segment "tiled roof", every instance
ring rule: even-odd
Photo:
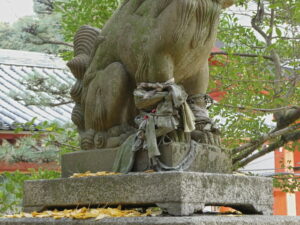
[[[37,124],[44,121],[56,122],[63,124],[71,121],[70,119],[73,105],[71,104],[54,107],[32,106],[27,106],[23,103],[15,100],[10,96],[10,92],[21,92],[37,96],[37,94],[31,91],[24,89],[24,85],[19,82],[30,74],[38,74],[43,77],[47,77],[56,80],[60,84],[65,84],[71,88],[73,82],[74,84],[74,79],[70,72],[66,67],[64,61],[57,57],[42,53],[8,50],[0,49],[0,130],[9,130],[14,129],[14,125],[17,123],[25,123],[30,121],[35,117]]]

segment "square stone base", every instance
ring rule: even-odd
[[[44,210],[50,208],[57,208],[106,205],[107,206],[116,206],[120,204],[124,206],[143,206],[156,205],[167,210],[170,215],[176,215],[180,216],[191,215],[196,212],[201,212],[205,206],[230,206],[246,214],[263,214],[268,215],[272,214],[273,198],[272,179],[253,176],[240,176],[225,174],[214,174],[194,172],[162,172],[158,173],[137,173],[109,176],[59,179],[51,180],[26,181],[24,189],[25,191],[23,204],[26,211]]]
[[[62,177],[68,178],[75,173],[83,173],[88,171],[92,172],[107,171],[112,171],[114,160],[117,154],[118,148],[112,148],[108,149],[104,149],[81,151],[66,154],[62,156]],[[195,158],[189,167],[184,170],[189,171],[199,172],[220,173],[231,173],[231,160],[224,150],[215,146],[209,146],[199,145],[196,149],[196,153]],[[189,152],[190,148],[189,144],[178,142],[174,142],[169,144],[165,144],[160,147],[160,151],[161,155],[159,160],[167,166],[171,167],[175,167],[182,162]],[[135,160],[132,171],[135,172],[142,172],[151,169],[149,163],[148,152],[145,150],[141,150],[136,153]]]
[[[230,216],[204,216],[182,217],[147,217],[125,218],[106,218],[102,220],[94,221],[96,220],[80,220],[60,219],[56,220],[52,219],[32,219],[28,218],[20,219],[0,219],[0,225],[300,225],[300,217],[274,216],[256,216],[242,216],[238,217]]]

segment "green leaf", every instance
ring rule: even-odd
[[[282,31],[278,28],[276,28],[276,33],[278,37],[281,37],[282,35]]]

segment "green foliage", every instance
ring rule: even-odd
[[[12,173],[6,172],[0,175],[0,215],[3,214],[19,213],[21,210],[21,206],[23,195],[23,184],[25,180],[49,179],[60,178],[60,173],[55,171],[39,170],[37,171],[33,170],[29,170],[29,174],[24,174],[17,171]]]
[[[9,49],[30,51],[43,52],[51,54],[57,54],[70,49],[63,45],[55,45],[47,42],[50,41],[63,41],[63,35],[59,32],[61,28],[60,23],[60,15],[56,13],[52,13],[51,7],[54,7],[53,0],[45,0],[41,1],[35,1],[35,11],[37,14],[33,16],[27,16],[19,19],[18,21],[11,25],[4,23],[0,23],[0,48]],[[44,2],[46,4],[38,3],[40,2]]]
[[[294,105],[299,105],[300,93],[299,79],[300,75],[300,41],[300,27],[299,14],[300,6],[299,1],[293,0],[287,1],[281,0],[273,1],[265,0],[261,1],[245,0],[239,0],[237,4],[240,10],[237,14],[228,12],[222,15],[218,36],[218,39],[224,43],[222,50],[228,53],[228,55],[214,56],[214,60],[222,62],[224,66],[212,66],[210,72],[211,76],[210,85],[211,90],[216,90],[226,93],[225,97],[216,105],[212,109],[212,114],[221,118],[226,118],[221,127],[223,136],[223,143],[227,148],[232,149],[239,146],[244,143],[248,143],[250,138],[254,140],[265,134],[270,132],[274,129],[275,123],[272,126],[265,124],[266,116],[272,116],[271,113],[250,109],[270,109]],[[286,192],[293,192],[299,190],[300,185],[298,177],[292,174],[276,175],[274,181],[274,186],[279,188]],[[250,26],[241,25],[238,17],[239,13],[246,15],[255,22],[259,29],[249,23]],[[299,148],[299,142],[285,144],[284,148],[293,151]],[[269,144],[282,142],[284,139],[282,136],[269,140]],[[256,152],[258,154],[265,150],[260,145]],[[240,53],[250,56],[248,57],[235,55]],[[274,56],[278,56],[279,62],[274,61]],[[259,2],[265,6],[259,5],[260,9],[256,12]],[[241,110],[241,106],[249,109],[251,110]],[[250,151],[248,157],[256,154]],[[233,156],[239,156],[240,152]],[[242,153],[248,149],[244,149]]]
[[[269,1],[263,0],[265,12],[259,24],[260,28],[270,37],[270,44],[252,27],[248,27],[240,24],[237,14],[225,12],[222,16],[218,35],[218,39],[224,43],[222,50],[228,53],[228,56],[215,56],[213,60],[217,60],[225,64],[222,66],[214,66],[210,68],[210,72],[211,76],[210,85],[211,90],[217,89],[222,92],[226,93],[225,97],[221,100],[220,104],[212,108],[212,114],[227,119],[223,122],[222,131],[224,138],[224,142],[228,148],[233,148],[250,139],[248,138],[255,138],[263,134],[271,131],[274,127],[267,126],[265,122],[267,113],[250,110],[239,110],[238,107],[243,106],[250,108],[269,109],[299,104],[300,94],[299,82],[293,79],[299,79],[300,73],[300,64],[299,57],[300,47],[299,40],[300,36],[299,31],[299,13],[300,8],[299,1],[292,0],[290,1]],[[237,3],[240,8],[242,14],[246,14],[250,18],[255,18],[255,11],[257,7],[257,1],[247,0],[242,0]],[[271,57],[275,52],[281,60],[281,66],[282,71],[279,78],[276,74],[276,63],[273,61],[264,57],[265,56]],[[270,11],[275,8],[274,15],[274,22],[270,24]],[[243,53],[254,56],[250,57],[233,56],[237,53]],[[248,6],[252,6],[251,11]]]
[[[46,76],[35,70],[33,73],[22,77],[22,80],[19,81],[23,86],[26,91],[22,90],[23,91],[17,90],[12,90],[7,94],[14,99],[23,103],[26,105],[51,106],[66,104],[74,102],[73,101],[70,96],[70,90],[75,80],[71,77],[67,77],[67,74],[64,80],[67,83],[61,83],[54,71],[50,74]],[[69,72],[68,70],[64,72]]]
[[[300,183],[299,176],[293,173],[278,173],[278,174],[274,176],[273,182],[273,186],[276,188],[279,188],[281,191],[289,193],[293,193],[299,191],[300,191]],[[288,160],[284,161],[283,158],[280,162],[281,166],[282,169],[286,169],[290,171],[293,171],[294,168],[291,160]],[[298,171],[296,168],[295,170],[296,174]],[[299,142],[298,145],[300,144]]]
[[[59,151],[60,155],[78,150],[80,150],[79,145],[79,139],[77,130],[73,124],[67,124],[63,126],[53,123],[48,123],[46,120],[45,122],[38,126],[35,127],[38,129],[42,129],[46,131],[48,131],[45,139],[41,139],[45,142],[45,146],[55,146]],[[40,138],[40,134],[36,134],[32,137]]]
[[[78,134],[74,126],[75,125],[67,124],[63,126],[55,123],[50,123],[46,121],[40,124],[35,125],[35,119],[25,124],[18,124],[14,132],[18,133],[25,130],[31,132],[31,136],[24,137],[18,140],[16,144],[14,145],[4,142],[0,149],[0,161],[15,162],[39,162],[37,163],[45,162],[60,161],[60,155],[77,150],[79,145],[78,140]]]
[[[24,17],[20,19],[12,25],[4,24],[0,25],[0,48],[9,49],[30,51],[43,52],[51,54],[56,54],[66,49],[65,47],[49,44],[42,44],[43,42],[41,38],[46,39],[51,39],[62,40],[62,36],[57,30],[57,22],[58,16],[56,15],[52,17],[47,17],[40,19],[34,16],[30,16]]]
[[[19,162],[44,162],[59,161],[61,155],[78,149],[78,135],[75,128],[71,125],[60,126],[59,124],[44,122],[36,126],[36,121],[33,120],[25,124],[18,124],[15,132],[17,133],[25,130],[27,131],[31,131],[31,136],[20,139],[15,146],[4,142],[0,149],[0,161]],[[5,172],[0,177],[0,214],[20,213],[23,194],[23,182],[27,180],[48,179],[59,178],[61,173],[55,171],[41,170],[36,171],[32,169],[33,170],[29,170],[29,174],[24,174],[17,171],[12,173]]]
[[[54,9],[54,4],[55,0],[33,0],[34,6],[33,5],[34,11],[35,12],[40,15],[51,14],[53,13]]]
[[[55,1],[55,11],[61,15],[62,15],[61,20],[62,33],[66,42],[72,42],[74,35],[79,28],[84,25],[89,25],[101,29],[105,23],[110,17],[120,3],[120,0],[60,0]],[[72,52],[65,52],[61,55],[65,58],[63,59],[68,59],[72,58]]]
[[[273,186],[277,188],[278,188],[284,192],[290,193],[294,193],[295,192],[300,191],[300,182],[299,177],[292,174],[288,174],[290,175],[277,175],[273,181]]]
[[[0,149],[0,161],[4,161],[13,163],[14,162],[40,162],[38,163],[47,162],[58,161],[59,159],[59,150],[57,147],[53,146],[45,146],[45,144],[43,144],[39,143],[44,141],[38,141],[37,139],[29,137],[25,137],[25,138],[20,139],[16,145],[12,145],[6,142],[3,143]]]
[[[118,6],[119,2],[118,0],[67,0],[69,1],[61,0],[57,0],[55,4],[56,8],[56,12],[63,14],[61,22],[63,34],[66,41],[73,41],[74,33],[83,25],[88,25],[99,28],[102,28],[106,21],[110,18],[112,14]]]

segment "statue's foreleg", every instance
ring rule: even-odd
[[[183,83],[185,89],[189,96],[187,101],[195,116],[196,130],[192,134],[192,138],[199,142],[204,143],[216,145],[220,145],[220,137],[218,129],[217,130],[209,117],[207,109],[207,104],[211,101],[208,95],[206,95],[206,92],[208,85],[209,78],[208,65],[205,65],[199,72],[185,80]]]
[[[196,123],[200,124],[210,122],[210,121],[206,107],[207,103],[206,102],[206,91],[208,86],[209,78],[208,65],[203,66],[198,72],[184,80],[182,84],[183,84],[184,87],[189,96],[188,101],[192,110],[194,113],[196,119]]]
[[[134,109],[135,109],[133,101],[133,90],[134,88],[127,72],[121,63],[115,62],[106,67],[104,70],[96,72],[95,77],[91,82],[87,88],[87,92],[84,101],[85,110],[84,114],[85,118],[85,127],[87,131],[93,132],[93,134],[89,134],[89,139],[93,138],[94,144],[97,148],[106,147],[107,132],[110,128],[133,123],[133,119],[135,115]]]
[[[160,53],[156,53],[149,56],[148,55],[144,55],[143,59],[140,61],[138,69],[136,75],[136,79],[137,83],[146,82],[154,83],[158,82],[163,83],[173,78],[174,64],[172,59],[170,55],[168,54]]]

